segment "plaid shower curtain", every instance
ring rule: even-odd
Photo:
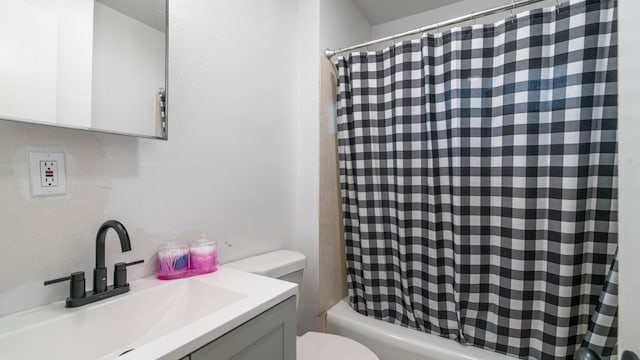
[[[594,315],[601,293],[616,286],[604,286],[617,246],[617,85],[616,0],[570,1],[559,7],[532,10],[493,24],[455,28],[440,34],[424,34],[420,39],[403,42],[377,52],[359,52],[338,59],[338,125],[340,180],[343,204],[349,295],[353,308],[363,314],[513,356],[537,359],[570,359],[591,330],[605,336],[615,334],[615,321],[598,326],[588,324],[604,317]],[[613,350],[597,348],[605,356]],[[609,342],[597,335],[602,346]]]

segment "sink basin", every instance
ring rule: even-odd
[[[227,269],[222,269],[215,273],[191,278],[172,281],[163,281],[147,278],[131,282],[131,292],[104,301],[73,309],[64,308],[64,303],[60,302],[0,318],[0,359],[91,359],[178,358],[188,354],[294,294],[297,288],[294,284]]]

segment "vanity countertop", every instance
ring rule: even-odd
[[[130,282],[131,292],[75,309],[65,308],[62,301],[0,318],[0,359],[64,358],[69,359],[177,359],[198,349],[290,297],[297,295],[297,285],[292,283],[222,267],[214,273],[170,281],[163,281],[150,277]]]

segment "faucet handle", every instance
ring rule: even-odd
[[[71,276],[65,276],[67,277],[63,277],[50,280],[44,281],[44,286],[46,286],[57,283],[70,280],[71,278]]]
[[[138,260],[129,263],[119,262],[114,265],[114,288],[122,287],[128,285],[127,280],[127,276],[126,267],[129,266],[139,264],[144,262],[144,260]]]
[[[130,266],[139,264],[144,263],[144,260],[142,259],[140,260],[139,260],[131,262],[125,264],[126,266]]]
[[[72,299],[77,299],[85,297],[86,293],[85,276],[85,272],[73,272],[70,276],[49,280],[45,281],[44,284],[45,286],[70,280],[70,290],[69,297]]]

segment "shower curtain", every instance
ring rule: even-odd
[[[604,286],[617,246],[617,158],[616,1],[612,0],[571,1],[559,7],[532,10],[493,24],[461,27],[438,34],[424,34],[420,39],[402,42],[378,52],[361,52],[338,58],[338,147],[346,249],[349,298],[354,309],[363,314],[517,357],[540,359],[570,359],[583,340],[590,347],[586,332],[595,330],[600,346],[597,351],[606,356],[613,351],[606,336],[615,335],[615,321],[595,326],[588,323],[611,316],[594,314],[603,290],[616,288]]]

